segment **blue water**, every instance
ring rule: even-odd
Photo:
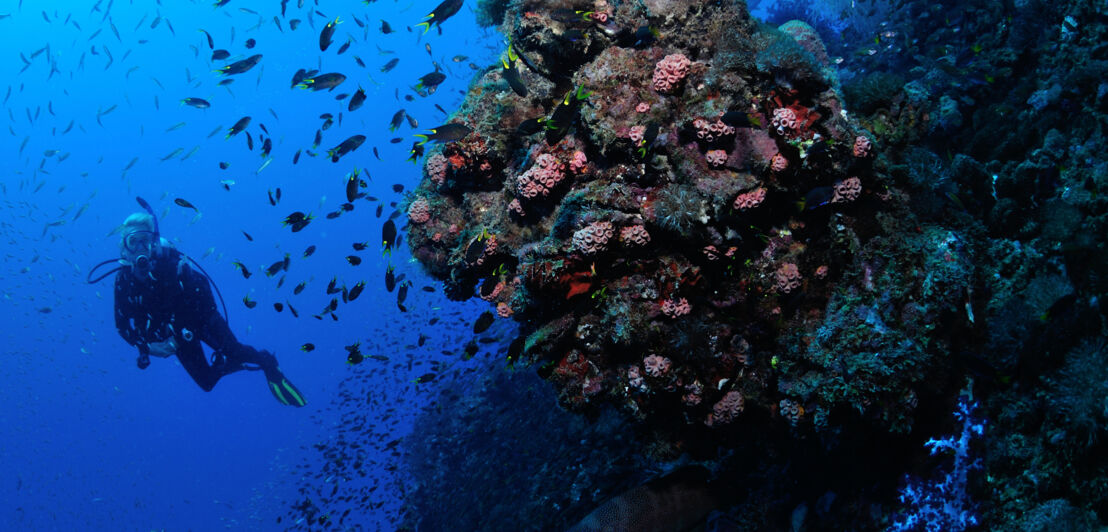
[[[0,501],[0,528],[7,530],[107,529],[148,530],[271,529],[297,500],[303,485],[330,492],[330,486],[381,485],[372,495],[381,508],[358,507],[353,514],[367,529],[388,528],[397,510],[404,471],[386,471],[389,458],[375,440],[363,442],[373,464],[359,481],[320,474],[326,460],[310,446],[332,439],[350,402],[337,392],[378,394],[379,401],[360,412],[381,427],[364,434],[403,436],[428,387],[411,382],[432,359],[459,360],[440,351],[459,350],[477,305],[446,305],[440,294],[419,290],[430,283],[401,247],[390,257],[381,256],[380,226],[403,196],[392,191],[394,182],[412,190],[419,179],[419,166],[405,161],[415,132],[407,123],[395,134],[386,129],[393,112],[404,107],[424,131],[448,119],[432,105],[456,109],[476,65],[492,64],[503,45],[498,35],[478,30],[469,4],[439,32],[408,32],[437,2],[310,2],[279,17],[278,2],[237,0],[217,9],[208,2],[113,1],[62,1],[42,2],[3,0],[0,24],[8,52],[0,55],[9,131],[3,133],[2,220],[3,361],[0,365]],[[135,368],[136,350],[120,339],[113,324],[111,278],[90,287],[85,281],[91,265],[118,255],[117,225],[138,207],[135,196],[147,198],[158,215],[163,235],[206,268],[226,299],[230,325],[243,343],[276,352],[284,371],[309,399],[303,410],[280,405],[267,391],[260,373],[232,374],[207,393],[198,388],[174,359],[155,359],[146,371]],[[318,154],[356,133],[368,136],[365,145],[337,163],[305,154],[293,165],[293,153],[309,148],[326,112],[344,117],[324,134]],[[264,54],[258,66],[221,88],[211,53],[201,28],[235,58]],[[356,168],[369,177],[366,192],[386,203],[380,219],[367,200],[334,221],[323,217],[344,202],[345,175]],[[312,319],[332,299],[323,290],[333,276],[348,287],[363,279],[368,285],[360,299],[338,307],[339,321]],[[349,79],[332,93],[289,89],[291,77],[299,67],[346,74]],[[380,281],[389,262],[414,282],[403,314]],[[432,58],[446,70],[447,79],[434,95],[403,101],[418,77],[433,70]],[[255,150],[248,151],[244,134],[225,140],[226,129],[243,116],[251,116]],[[349,366],[343,346],[360,341],[364,352],[391,358]],[[367,105],[351,113],[333,96],[360,88],[367,90]],[[293,261],[282,288],[262,270],[288,253]],[[316,220],[295,235],[280,222],[293,211],[312,212]],[[342,20],[327,52],[318,50],[319,29],[337,16]],[[273,137],[272,162],[260,172],[261,123]],[[205,98],[212,108],[197,109],[178,103],[185,97]],[[300,318],[272,309],[275,301],[296,306]],[[423,349],[410,348],[422,330],[433,336]],[[231,264],[238,259],[255,275],[246,280]],[[393,56],[401,61],[386,75],[378,69]],[[397,31],[387,36],[378,31],[382,17]],[[193,203],[201,215],[173,203],[177,197]],[[272,207],[266,194],[279,188],[282,200]],[[343,258],[354,253],[365,261],[350,267]],[[250,311],[241,303],[245,294],[260,304]],[[312,243],[319,248],[309,260],[300,255]],[[444,320],[433,329],[423,325],[436,314]],[[292,288],[308,280],[305,292],[293,297]],[[316,344],[313,353],[298,350],[305,341]],[[368,242],[368,250],[354,252],[353,242]],[[295,32],[287,22],[295,17],[304,21]],[[336,52],[350,37],[352,44],[343,55]],[[246,38],[257,39],[256,49],[245,49]],[[228,192],[219,181],[234,180]]]

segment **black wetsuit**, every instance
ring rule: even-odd
[[[223,316],[218,311],[207,278],[189,266],[182,253],[173,248],[163,248],[160,256],[153,264],[153,279],[137,279],[129,266],[118,271],[115,282],[115,321],[117,329],[125,341],[139,348],[139,368],[145,368],[148,363],[149,344],[164,341],[172,335],[178,345],[177,359],[197,384],[206,391],[210,391],[223,375],[246,368],[243,364],[255,364],[261,367],[276,367],[276,361],[272,354],[243,344],[236,339]],[[215,364],[209,364],[200,341],[213,348]],[[192,341],[185,341],[185,330],[192,332]]]

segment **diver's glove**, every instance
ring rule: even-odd
[[[177,354],[178,347],[174,338],[171,337],[162,342],[148,343],[149,354],[157,357],[164,358]]]
[[[137,359],[136,362],[139,369],[146,369],[150,364],[150,360],[148,354],[140,354]]]

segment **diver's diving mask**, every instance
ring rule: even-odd
[[[151,267],[151,261],[155,256],[159,238],[157,232],[146,230],[136,230],[124,236],[123,242],[124,256],[122,262],[140,271],[148,271]]]

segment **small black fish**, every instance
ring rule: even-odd
[[[435,373],[425,373],[412,381],[418,384],[424,383],[431,382],[435,380],[437,376]]]
[[[406,160],[417,164],[419,157],[423,157],[425,149],[422,142],[418,141],[414,141],[412,147],[410,151],[410,157]]]
[[[446,75],[437,70],[420,77],[418,82],[414,88],[416,91],[421,93],[426,92],[429,94],[433,94],[439,85],[446,80]]]
[[[633,41],[632,46],[636,48],[641,48],[649,46],[654,42],[655,38],[659,35],[658,32],[649,26],[643,25],[636,30],[633,36],[634,41]]]
[[[397,232],[396,224],[390,219],[383,224],[382,231],[382,239],[385,253],[390,253],[395,243]]]
[[[307,79],[319,72],[315,70],[310,71],[303,69],[298,69],[292,78],[291,87],[294,88],[306,79]]]
[[[473,323],[473,334],[478,335],[492,327],[493,320],[496,319],[490,311],[486,310]]]
[[[332,149],[328,150],[328,155],[333,163],[337,163],[342,156],[355,150],[363,144],[366,138],[364,135],[355,135],[350,137]]]
[[[348,202],[352,202],[359,197],[358,188],[360,183],[357,170],[350,175],[346,184],[345,191]]]
[[[242,229],[242,233],[247,240],[252,242],[254,240],[252,236],[248,233],[243,230]]]
[[[344,52],[348,50],[352,43],[352,40],[349,40],[342,45],[341,45],[337,52],[338,55],[340,55],[344,53]]]
[[[395,113],[390,121],[389,130],[394,132],[403,122],[406,112],[404,109],[400,109]]]
[[[297,285],[294,289],[294,295],[297,295],[301,293],[305,288],[307,283],[306,281],[303,281]]]
[[[228,139],[233,136],[243,131],[249,124],[252,117],[246,116],[237,121],[229,130],[225,138]]]
[[[761,127],[761,123],[759,119],[744,111],[728,111],[719,118],[726,125],[738,128],[742,128]]]
[[[231,263],[235,268],[239,269],[245,279],[249,279],[252,274],[246,267],[244,264],[238,261],[235,261]]]
[[[523,348],[525,345],[525,337],[518,337],[509,344],[506,355],[506,359],[510,365],[515,363],[515,362],[523,352]]]
[[[289,258],[287,254],[286,254],[285,258],[279,261],[272,264],[267,268],[265,272],[267,277],[273,277],[279,272],[283,270],[287,271],[289,262]]]
[[[457,141],[462,139],[473,131],[470,127],[459,123],[450,123],[430,129],[431,134],[418,134],[414,136],[424,139],[418,144],[422,144],[431,141],[446,143]]]
[[[365,92],[360,86],[358,89],[350,99],[348,107],[348,111],[354,111],[362,107],[367,97]]]
[[[204,30],[202,29],[197,30],[205,34],[210,49],[214,48],[214,41],[210,34]]]
[[[443,23],[458,12],[462,8],[463,0],[444,0],[430,13],[424,17],[425,21],[416,25],[416,27],[425,26],[424,33],[430,30],[431,25],[434,24],[438,26],[440,30]]]
[[[180,198],[176,198],[174,201],[175,204],[182,207],[191,209],[197,212],[200,212],[195,206],[188,201],[184,199]]]
[[[216,70],[225,75],[241,74],[250,70],[259,62],[262,57],[262,54],[257,54],[233,63]]]
[[[213,61],[220,60],[224,60],[230,57],[230,52],[226,50],[222,49],[218,49],[213,51],[211,58]]]
[[[575,90],[570,90],[559,103],[544,124],[546,131],[546,140],[549,145],[555,145],[566,135],[577,118],[578,110],[581,104],[591,93],[579,85]]]
[[[403,304],[406,299],[407,295],[408,287],[410,286],[410,282],[405,282],[399,286],[398,290],[397,299],[397,305],[401,312],[407,312],[406,308]]]
[[[391,265],[387,267],[385,275],[385,286],[388,292],[392,292],[396,285],[396,279],[393,267]]]
[[[325,89],[332,90],[346,80],[346,76],[340,73],[327,73],[302,80],[296,87],[303,89],[310,89],[313,91],[317,91]]]
[[[283,304],[279,302],[275,302],[273,305],[274,309],[278,312],[282,312],[284,308]]]
[[[309,257],[314,253],[316,249],[316,245],[310,245],[309,247],[304,250],[303,257],[305,258]]]
[[[465,258],[466,263],[473,265],[484,256],[487,240],[483,235],[479,235],[470,242],[466,249]]]
[[[362,260],[361,258],[355,255],[350,255],[346,257],[346,259],[349,264],[353,266],[357,266],[361,264]]]
[[[293,161],[293,165],[297,164],[300,157],[301,153],[302,150],[296,150],[298,151],[294,154]]]
[[[230,164],[231,163],[224,162],[220,162],[219,164],[219,168],[222,170],[225,170],[229,168]]]
[[[243,301],[245,306],[249,309],[252,309],[256,307],[257,303],[257,302],[250,299],[248,295],[243,297]]]
[[[319,46],[321,51],[325,51],[331,45],[333,34],[336,28],[337,24],[341,23],[340,19],[337,16],[335,20],[327,23],[321,32],[319,39]]]
[[[434,287],[430,286],[423,286],[421,289],[422,291],[430,293],[434,293],[436,291]]]
[[[381,24],[380,29],[381,33],[386,35],[392,33],[393,31],[391,27],[387,21],[381,19]]]
[[[348,296],[348,300],[351,301],[355,300],[360,294],[363,290],[365,286],[365,281],[358,281],[350,290]]]
[[[307,226],[313,218],[310,213],[306,214],[300,211],[296,211],[286,217],[282,222],[284,226],[291,226],[292,232],[299,232]]]
[[[516,132],[524,136],[529,136],[542,131],[545,129],[545,117],[540,117],[526,120],[520,123],[517,127]]]
[[[834,187],[828,186],[814,188],[810,191],[800,200],[795,203],[799,211],[809,210],[830,204],[834,196]]]
[[[347,359],[347,363],[352,365],[357,364],[363,361],[365,357],[360,350],[360,342],[356,342],[349,346],[344,346],[348,353]]]
[[[461,360],[468,360],[472,358],[477,352],[479,348],[475,341],[471,340],[465,347],[463,356]]]
[[[382,73],[386,73],[390,71],[397,66],[398,62],[399,62],[399,58],[394,58],[389,61],[383,66],[382,66],[380,70]]]
[[[397,193],[401,193],[404,189],[404,185],[399,183],[397,184],[392,185],[392,190]]]
[[[256,40],[252,38],[250,38],[245,41],[245,47],[248,49],[253,49],[256,45]]]
[[[310,352],[314,350],[315,349],[315,345],[311,343],[305,343],[299,348],[303,351],[306,352]]]
[[[522,79],[518,69],[516,67],[514,61],[509,62],[505,61],[503,64],[502,75],[514,92],[521,97],[526,97],[528,93],[528,90]]]

